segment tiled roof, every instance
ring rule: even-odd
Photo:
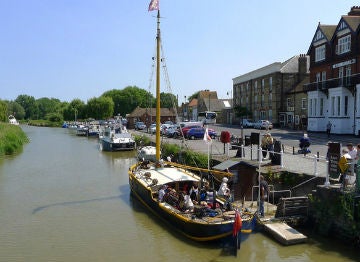
[[[198,99],[195,98],[193,99],[189,102],[188,107],[194,107],[195,105],[195,108],[198,104]]]
[[[358,16],[345,16],[347,15],[343,16],[342,17],[354,32],[358,29],[360,22],[360,17]]]
[[[324,25],[320,24],[319,27],[327,39],[328,41],[332,38],[337,26],[338,25]]]

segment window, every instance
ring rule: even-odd
[[[337,115],[340,116],[340,96],[337,96]]]
[[[309,112],[310,110],[309,114],[311,117],[313,113],[312,100],[314,99],[310,99],[309,102]]]
[[[260,111],[260,119],[266,119],[266,111]]]
[[[317,100],[315,97],[314,102],[314,114],[316,117],[317,113]]]
[[[315,49],[315,62],[317,62],[325,60],[325,45],[321,45],[323,46],[320,46],[316,48]]]
[[[316,73],[316,81],[317,83],[321,81],[321,74],[320,73]]]
[[[339,85],[342,86],[343,84],[344,71],[344,67],[339,67],[338,75],[339,81]]]
[[[347,116],[348,116],[348,96],[345,96],[344,101],[344,115]]]
[[[345,53],[350,52],[351,48],[351,35],[348,35],[344,37],[338,39],[337,54],[341,54]]]
[[[257,81],[255,81],[254,90],[255,93],[257,93],[257,88],[258,84],[257,86]]]
[[[272,92],[272,77],[270,77],[269,80],[269,92]]]
[[[351,69],[351,66],[349,65],[347,66],[346,66],[345,70],[346,84],[350,84]]]
[[[290,124],[293,122],[293,115],[287,115],[287,123]]]
[[[325,87],[326,79],[326,71],[323,71],[322,74],[322,87]]]
[[[323,111],[324,103],[324,99],[322,98],[320,98],[320,116],[323,116]]]
[[[302,98],[301,104],[301,108],[304,109],[308,108],[307,107],[307,99],[306,98]]]
[[[331,97],[331,115],[334,116],[335,114],[335,97]]]
[[[264,94],[262,94],[261,99],[261,105],[263,108],[264,104]]]
[[[262,79],[261,84],[261,88],[263,93],[264,92],[264,88],[265,84],[264,81],[266,80]]]
[[[272,93],[270,93],[269,96],[269,106],[271,106],[272,102]]]

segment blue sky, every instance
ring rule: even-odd
[[[37,99],[42,97],[57,98],[64,102],[79,98],[85,102],[91,98],[100,96],[103,92],[113,89],[122,89],[132,84],[154,93],[154,87],[150,83],[151,68],[155,47],[156,23],[156,12],[147,12],[149,0],[0,0],[0,99],[14,100],[20,94],[32,95]],[[342,15],[346,15],[355,1],[304,0],[300,1],[286,0],[254,0],[250,1],[232,0],[221,1],[209,0],[160,0],[162,40],[173,95],[178,95],[180,104],[187,97],[199,90],[207,89],[218,92],[219,98],[227,98],[232,89],[232,78],[274,62],[281,62],[295,55],[307,52],[318,24],[337,24]],[[170,90],[162,89],[165,93]]]

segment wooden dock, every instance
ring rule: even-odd
[[[303,243],[307,240],[307,236],[304,235],[296,230],[285,223],[283,222],[277,222],[271,223],[265,223],[264,226],[265,231],[272,235],[279,242],[284,245],[291,245],[296,244]]]

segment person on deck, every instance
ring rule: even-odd
[[[310,150],[308,149],[310,146],[310,138],[309,138],[307,133],[304,133],[303,137],[301,138],[300,138],[299,142],[300,142],[299,146],[301,150],[301,151],[304,155],[305,157],[307,153],[310,153]]]
[[[226,178],[225,176],[222,180],[222,182],[220,186],[218,192],[217,190],[217,195],[222,196],[220,197],[228,198],[230,195],[230,189],[229,189],[227,184],[228,180],[227,176]]]

